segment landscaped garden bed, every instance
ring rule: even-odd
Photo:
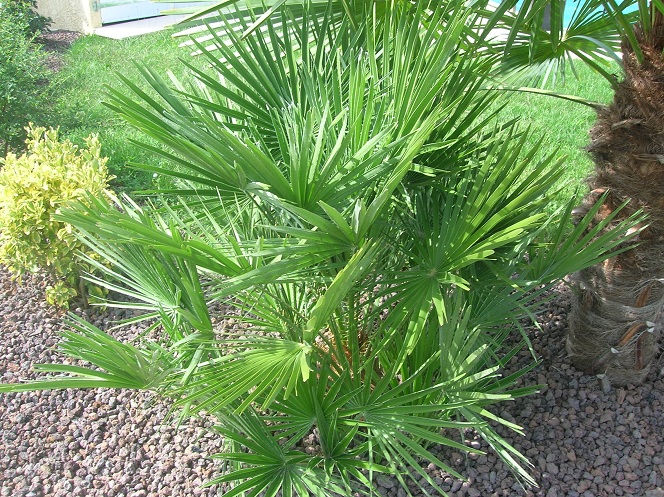
[[[174,43],[163,36],[126,44],[116,53],[92,37],[48,57],[20,45],[53,70],[32,86],[63,90],[45,109],[62,124],[60,132],[29,126],[25,155],[14,138],[0,174],[0,258],[24,282],[22,287],[0,271],[4,348],[0,350],[2,406],[6,495],[196,495],[219,491],[233,497],[352,496],[368,493],[393,497],[448,494],[455,496],[660,495],[664,474],[661,412],[664,368],[656,350],[663,304],[656,274],[639,274],[634,241],[657,242],[642,210],[621,201],[620,188],[598,186],[579,208],[577,186],[585,167],[565,167],[550,121],[533,137],[500,107],[512,102],[495,83],[522,63],[532,68],[527,33],[537,42],[562,26],[543,28],[539,16],[525,24],[503,5],[486,9],[456,0],[429,9],[419,2],[345,10],[336,5],[285,6],[258,30],[219,12],[225,33],[207,38],[193,64],[179,62],[180,75],[140,62],[117,74],[108,87],[108,71],[158,39],[159,51]],[[638,308],[639,316],[591,351],[586,376],[571,367],[566,354],[579,351],[574,316],[600,314],[611,296],[580,280],[590,266],[618,278],[626,267],[638,270],[623,307]],[[524,32],[523,53],[494,38],[493,22]],[[620,144],[617,134],[651,122],[644,117],[606,126],[600,137]],[[586,60],[616,86],[602,56],[592,52]],[[609,170],[611,153],[595,153],[596,170]],[[652,170],[653,154],[646,169],[623,160],[629,175]],[[586,102],[603,116],[619,107]],[[647,378],[647,386],[635,387],[623,378]],[[124,192],[153,187],[161,189],[138,196]],[[617,38],[596,45],[609,53]],[[593,134],[593,151],[606,143]],[[572,190],[559,188],[563,179],[571,179]],[[43,297],[73,314],[40,302]],[[87,306],[107,299],[108,308]]]
[[[541,488],[525,492],[495,455],[468,455],[441,448],[443,459],[451,461],[455,469],[469,476],[467,483],[433,469],[432,474],[451,497],[512,497],[522,495],[545,497],[611,497],[616,496],[663,497],[664,476],[664,363],[653,369],[645,384],[637,388],[619,388],[603,394],[597,380],[575,370],[566,358],[564,343],[570,301],[567,291],[561,287],[559,295],[546,306],[539,319],[543,331],[531,329],[529,333],[543,364],[523,379],[526,384],[544,383],[541,395],[520,398],[501,407],[500,415],[526,428],[524,437],[503,430],[507,440],[531,459]],[[215,476],[220,466],[208,457],[220,449],[220,439],[206,431],[205,419],[176,429],[172,423],[162,424],[169,406],[151,401],[149,395],[116,390],[65,390],[4,395],[0,407],[0,494],[4,497],[143,497],[217,495],[217,488],[201,489],[201,484]],[[0,376],[3,383],[32,377],[31,364],[62,361],[53,350],[64,327],[62,311],[43,302],[44,281],[38,276],[27,278],[22,286],[12,281],[4,268],[0,273]],[[104,329],[127,314],[76,310]],[[377,481],[382,496],[401,496],[393,479],[380,477]],[[487,449],[471,432],[455,434],[474,448]],[[113,334],[119,338],[137,333],[131,329]],[[526,353],[515,364],[529,362]]]

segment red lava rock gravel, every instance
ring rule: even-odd
[[[533,474],[541,487],[524,491],[494,453],[465,455],[446,448],[439,449],[439,456],[469,478],[463,483],[431,467],[429,472],[451,497],[537,496],[542,497],[611,497],[615,496],[664,497],[664,364],[661,359],[644,385],[603,393],[596,379],[577,372],[566,359],[564,338],[569,301],[567,290],[560,290],[556,298],[546,305],[540,319],[543,330],[531,332],[532,344],[543,362],[524,380],[528,384],[544,384],[541,394],[494,406],[495,413],[526,428],[524,437],[501,428],[500,432],[534,463]],[[13,394],[0,396],[0,497],[81,497],[216,496],[218,489],[200,487],[219,469],[207,456],[220,450],[221,441],[207,432],[203,420],[178,429],[169,424],[161,425],[168,407],[157,403],[150,404],[147,394],[107,390],[88,390]],[[0,381],[9,382],[33,377],[31,364],[63,360],[53,351],[64,313],[43,303],[43,283],[36,277],[26,277],[22,287],[11,281],[7,272],[0,267]],[[391,478],[379,477],[376,481],[380,495],[402,497],[406,494]],[[470,430],[463,435],[466,444],[485,451],[485,444]],[[89,315],[96,326],[105,327],[112,315]],[[515,361],[514,368],[527,363],[530,358],[525,350]]]

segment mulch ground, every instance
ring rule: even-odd
[[[43,32],[35,41],[42,46],[47,55],[46,63],[50,70],[56,72],[62,69],[63,63],[63,54],[69,49],[73,42],[77,40],[81,35],[80,33],[62,30]]]

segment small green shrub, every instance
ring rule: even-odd
[[[24,33],[26,37],[30,37],[47,30],[52,22],[51,18],[41,15],[36,11],[37,7],[36,0],[11,0],[0,2],[0,17],[9,17],[19,21],[24,28]]]
[[[50,87],[49,82],[50,72],[45,64],[45,55],[41,48],[33,43],[33,36],[26,36],[30,29],[27,20],[20,16],[12,14],[7,7],[0,7],[0,150],[4,150],[3,157],[10,150],[19,150],[25,138],[24,127],[30,122],[44,122],[49,106]]]
[[[86,139],[86,148],[79,148],[67,140],[60,143],[57,130],[30,126],[28,130],[27,152],[19,157],[11,152],[0,164],[5,166],[0,171],[0,261],[18,276],[28,271],[48,270],[57,282],[47,289],[47,301],[64,307],[78,293],[76,288],[82,288],[79,275],[90,268],[75,255],[84,248],[76,238],[70,225],[54,220],[53,216],[63,204],[76,200],[84,200],[88,194],[99,196],[103,195],[110,179],[106,166],[107,159],[100,156],[100,143],[94,135]],[[85,288],[97,294],[97,289]]]

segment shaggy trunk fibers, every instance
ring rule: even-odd
[[[638,383],[644,380],[658,350],[658,337],[662,327],[662,309],[664,302],[664,16],[657,14],[653,29],[648,34],[636,27],[635,32],[644,56],[643,62],[639,63],[631,46],[623,42],[624,81],[620,83],[611,106],[598,110],[598,119],[591,133],[591,143],[588,148],[595,162],[595,175],[588,180],[592,190],[579,210],[582,214],[606,192],[605,201],[596,218],[596,223],[607,217],[625,201],[630,202],[618,216],[622,220],[640,208],[648,214],[648,226],[638,237],[640,245],[612,259],[575,275],[577,290],[570,318],[567,349],[574,364],[585,371],[594,374],[604,374],[614,384]]]

